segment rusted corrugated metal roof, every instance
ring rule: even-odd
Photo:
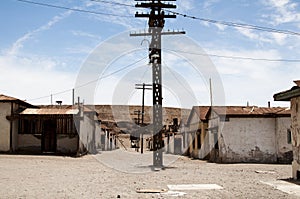
[[[212,109],[214,112],[221,116],[245,117],[260,117],[281,116],[285,116],[287,117],[291,115],[291,111],[289,108],[283,107],[272,107],[268,108],[268,107],[246,106],[213,106]],[[193,113],[196,113],[200,120],[204,121],[208,119],[208,114],[210,110],[211,106],[194,106],[191,112],[186,124],[189,125],[193,116]]]
[[[283,107],[266,107],[248,106],[228,106],[224,107],[213,107],[213,111],[220,115],[237,115],[235,116],[244,115],[250,115],[248,116],[254,115],[258,115],[262,116],[265,115],[284,114],[288,115],[290,113],[287,108]]]
[[[28,108],[26,109],[19,114],[24,115],[73,115],[79,113],[79,110],[77,109],[65,109],[61,108],[43,109],[44,108],[40,109]]]
[[[66,109],[64,110],[71,109],[78,109],[78,105],[40,105],[39,107],[42,109]],[[96,109],[95,111],[93,106],[86,105],[82,106],[83,105],[79,106],[82,108],[83,106],[83,111],[86,112],[92,112],[90,113],[95,112],[97,115]]]
[[[196,106],[198,107],[193,107],[201,120],[206,120],[206,116],[210,109],[210,106]]]
[[[207,120],[207,115],[210,109],[210,106],[193,106],[193,107],[189,115],[189,116],[185,122],[186,125],[190,125],[190,123],[194,114],[195,112],[196,114],[201,121],[203,121]]]
[[[0,102],[14,102],[25,106],[28,107],[34,108],[35,106],[28,103],[19,99],[12,97],[6,95],[0,94]]]
[[[1,94],[0,95],[0,101],[16,101],[19,99],[12,97]]]

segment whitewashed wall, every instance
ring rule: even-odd
[[[7,120],[6,116],[10,116],[11,114],[11,103],[9,102],[5,103],[1,102],[0,105],[0,151],[4,152],[8,152],[10,149],[10,122],[11,121]]]
[[[56,149],[58,153],[62,153],[69,154],[76,153],[77,151],[78,141],[78,137],[77,135],[71,136],[63,134],[57,134],[57,149]]]
[[[90,153],[94,153],[95,151],[95,121],[89,118],[88,115],[84,114],[83,113],[83,118],[84,119],[80,120],[80,129],[79,133],[80,139],[80,144],[79,149],[81,153],[86,151],[87,149]]]
[[[224,122],[223,130],[219,132],[219,156],[221,162],[277,162],[276,152],[276,142],[275,129],[276,127],[275,122],[275,118],[229,118],[229,122]]]
[[[290,143],[288,143],[288,129],[292,130],[291,129],[291,117],[280,117],[276,118],[276,131],[277,151],[277,157],[279,162],[286,163],[290,163],[292,159],[292,144]]]

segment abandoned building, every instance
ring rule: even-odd
[[[68,106],[59,106],[37,107],[18,99],[0,94],[0,138],[0,152],[7,152],[51,153],[60,154],[75,154],[79,155],[89,152],[94,153],[100,146],[100,134],[101,130],[97,118],[97,113],[82,105]]]
[[[275,163],[288,163],[292,161],[292,152],[290,127],[291,123],[290,118],[290,110],[286,108],[282,108],[278,107],[274,108],[265,108],[253,106],[245,106],[207,107],[193,107],[186,126],[185,145],[188,145],[187,154],[195,158],[206,159],[213,162],[226,163],[244,162]]]
[[[300,80],[296,81],[294,81],[296,85],[294,86],[289,90],[284,91],[276,94],[274,96],[274,100],[277,101],[290,101],[291,107],[291,124],[292,140],[291,138],[292,144],[293,155],[292,170],[292,175],[294,179],[300,179],[300,107]]]

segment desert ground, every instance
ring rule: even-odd
[[[94,155],[88,155],[78,158],[59,156],[5,155],[0,155],[0,198],[299,198],[300,196],[297,184],[284,181],[291,177],[291,165],[263,164],[217,164],[199,160],[194,160],[187,157],[171,155],[165,155],[164,158],[169,163],[164,169],[153,169],[151,166],[151,153],[142,154],[132,151],[124,151],[120,149],[114,151],[104,152]],[[138,193],[137,190],[144,191],[161,191],[161,193]],[[282,187],[284,191],[280,190]]]

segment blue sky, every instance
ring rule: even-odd
[[[123,17],[91,14],[36,5],[13,0],[1,1],[0,14],[1,35],[0,40],[0,67],[2,73],[0,77],[0,93],[26,100],[33,104],[50,104],[50,95],[74,88],[79,73],[91,54],[100,45],[116,35],[134,29],[145,29],[148,20],[131,17]],[[203,51],[209,54],[228,56],[249,57],[261,59],[300,59],[298,47],[300,43],[300,36],[273,33],[225,26],[178,16],[177,19],[167,19],[165,29],[183,29],[187,32],[186,36],[195,41]],[[288,106],[288,103],[273,102],[272,97],[274,93],[291,88],[294,80],[300,79],[300,62],[280,62],[228,59],[210,56],[211,62],[215,67],[223,86],[225,98],[224,104],[231,105],[245,105],[248,101],[251,105],[266,106],[269,100],[274,106]],[[177,0],[177,12],[202,18],[250,24],[300,32],[300,6],[297,0],[258,0],[253,2],[245,0]],[[166,52],[164,56],[165,63],[169,68],[173,68],[178,76],[175,81],[181,78],[191,89],[195,98],[195,105],[209,105],[209,94],[208,77],[193,76],[193,71],[188,64],[183,68],[178,66],[185,66],[184,61],[179,61]],[[137,9],[129,6],[118,6],[106,3],[87,0],[67,0],[63,1],[53,0],[31,0],[36,2],[72,8],[126,16],[133,16]],[[123,70],[98,84],[94,102],[98,104],[112,104],[114,92],[121,81],[130,71]],[[146,59],[135,66],[142,68],[131,75],[137,75],[139,83],[151,81],[151,71]],[[178,100],[182,94],[169,88],[164,88],[164,106],[181,106]],[[135,60],[135,56],[129,56],[119,60],[109,69],[108,73],[112,72]],[[53,95],[53,101],[62,99],[64,103],[71,103],[71,91]],[[140,92],[130,92],[131,98],[129,103],[140,103]],[[112,0],[116,2],[134,5],[134,0]],[[143,56],[143,51],[136,54],[136,60],[147,56],[146,46]],[[147,95],[146,103],[151,105],[151,91]],[[165,71],[167,81],[170,73]],[[218,89],[213,88],[217,97]]]

